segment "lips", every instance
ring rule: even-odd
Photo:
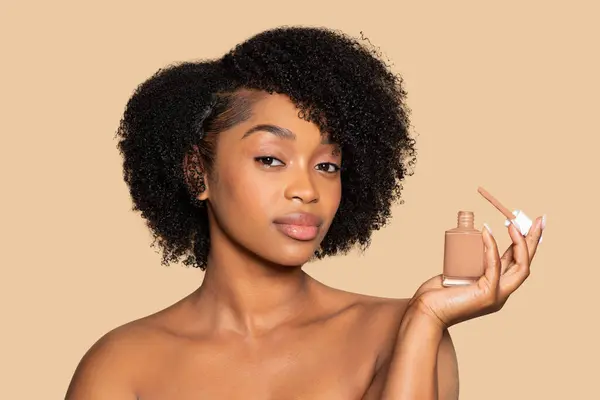
[[[323,220],[315,215],[307,213],[294,213],[278,218],[274,220],[275,227],[283,234],[293,239],[303,241],[309,241],[317,237],[319,231],[319,227],[323,224]]]

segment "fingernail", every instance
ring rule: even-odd
[[[493,236],[492,229],[490,227],[487,223],[485,223],[483,224],[486,229],[487,229],[491,236],[492,234]]]
[[[540,237],[539,242],[538,240],[538,244],[541,244],[543,239],[543,233]]]
[[[544,214],[542,218],[541,229],[544,230],[546,226],[546,214]]]

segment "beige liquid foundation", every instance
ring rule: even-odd
[[[445,232],[444,257],[442,280],[442,285],[446,287],[468,285],[476,281],[483,275],[485,266],[485,248],[481,231],[475,228],[473,211],[458,211],[457,226]],[[517,210],[512,213],[483,188],[479,187],[478,192],[500,211],[507,219],[505,225],[512,222],[520,231],[522,235],[526,235],[532,225],[532,220],[524,214],[521,210]]]
[[[452,286],[471,284],[482,276],[484,272],[484,245],[481,231],[477,230],[474,225],[474,213],[470,211],[458,211],[457,226],[445,232],[444,258],[442,285],[447,287]]]

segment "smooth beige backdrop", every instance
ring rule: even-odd
[[[291,24],[327,26],[358,36],[361,31],[391,59],[406,81],[419,151],[415,174],[405,182],[404,204],[395,208],[391,225],[374,235],[370,251],[308,265],[306,269],[320,280],[343,289],[382,296],[409,297],[422,281],[441,271],[444,230],[453,227],[458,209],[473,209],[478,226],[488,221],[503,248],[509,243],[501,215],[475,191],[481,184],[511,208],[523,208],[531,217],[548,213],[548,225],[529,280],[498,314],[461,324],[452,329],[460,364],[462,399],[589,399],[597,397],[599,331],[597,325],[599,297],[598,222],[600,67],[600,9],[595,1],[367,1],[312,1],[292,2],[256,0],[250,1],[143,2],[139,1],[70,2],[62,1],[2,1],[0,8],[1,72],[0,76],[2,277],[1,282],[0,399],[61,399],[80,357],[98,337],[114,327],[167,306],[194,290],[202,281],[201,271],[178,266],[162,267],[141,217],[130,211],[131,202],[123,179],[114,134],[125,104],[136,85],[170,62],[219,56],[235,44],[264,29]]]

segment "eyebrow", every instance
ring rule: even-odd
[[[290,130],[276,125],[268,124],[260,124],[251,128],[243,135],[242,139],[246,138],[256,132],[261,131],[267,132],[272,134],[280,138],[288,140],[296,140],[296,134]],[[332,144],[327,137],[323,137],[322,144]]]
[[[290,140],[295,140],[296,136],[293,132],[288,129],[274,125],[268,124],[260,124],[255,126],[250,129],[243,135],[242,139],[243,139],[258,131],[263,131],[268,132],[280,138]]]

